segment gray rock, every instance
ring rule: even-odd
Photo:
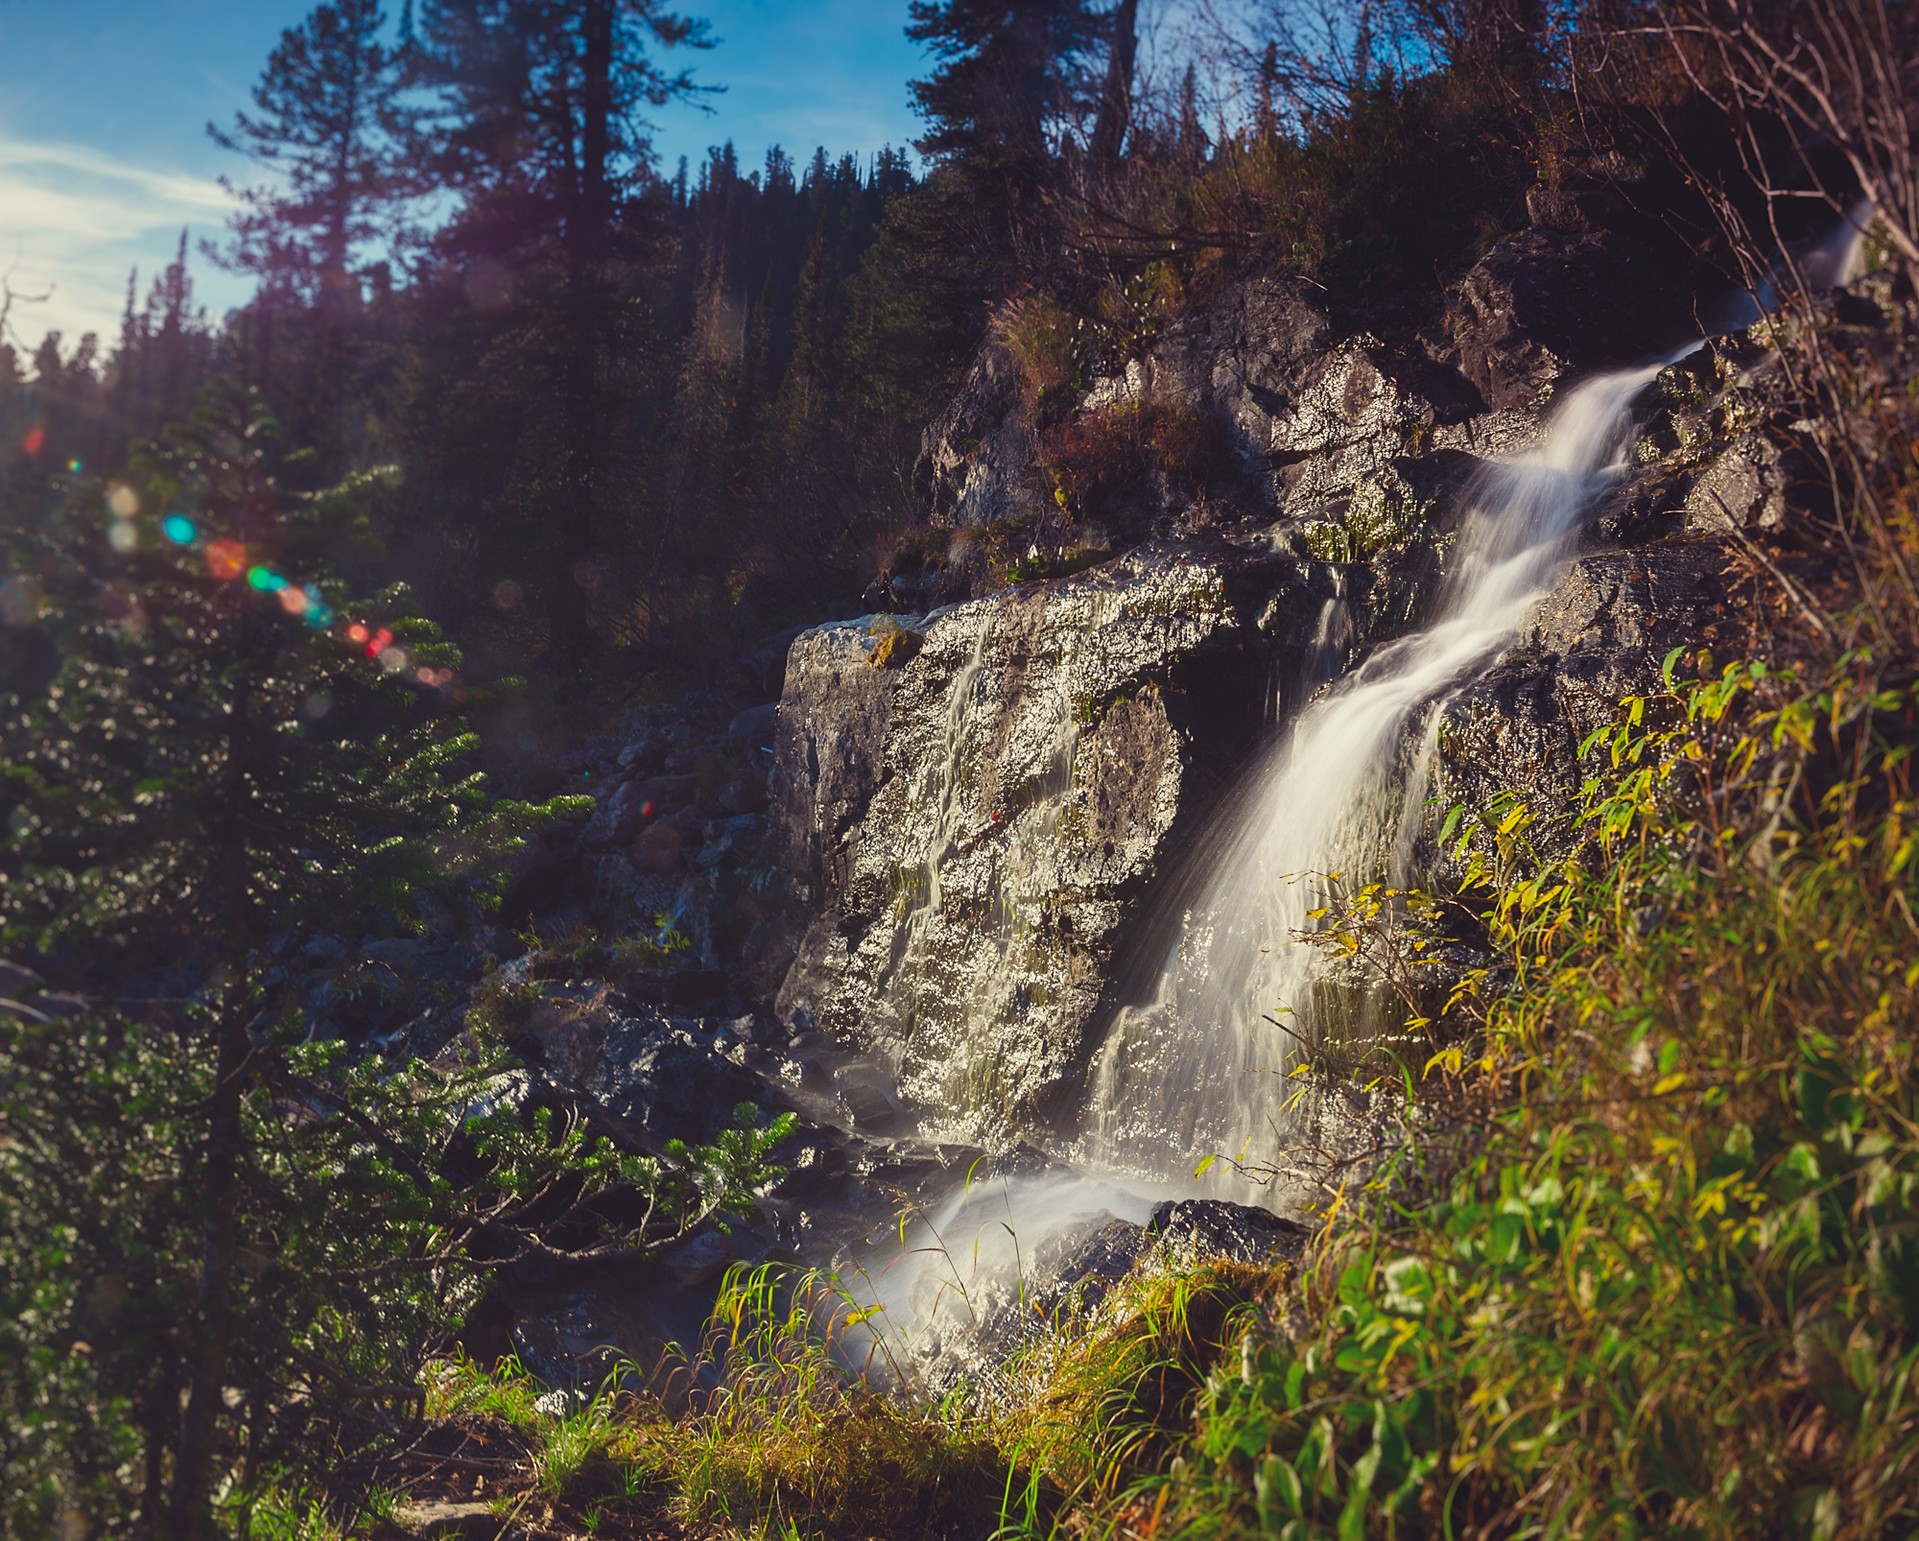
[[[1011,359],[991,345],[977,357],[953,403],[926,428],[913,478],[929,509],[931,522],[938,526],[982,525],[1013,517],[1036,506],[1043,497],[1034,468],[1038,439]]]
[[[402,938],[383,938],[363,943],[360,949],[363,958],[385,965],[398,973],[407,974],[417,972],[421,967],[424,949],[416,939]]]
[[[1616,367],[1656,353],[1689,330],[1690,275],[1681,266],[1656,260],[1644,245],[1608,230],[1567,232],[1534,228],[1503,239],[1461,280],[1451,349],[1460,369],[1494,409],[1535,409],[1543,405],[1557,381],[1572,368]]]
[[[850,872],[859,824],[879,779],[879,766],[903,672],[871,667],[873,617],[816,628],[797,637],[789,652],[784,693],[779,704],[769,796],[774,838],[770,852],[796,899],[803,905],[816,905],[828,890],[843,887]]]
[[[1262,1209],[1221,1200],[1195,1199],[1165,1202],[1154,1210],[1147,1227],[1171,1259],[1185,1267],[1207,1259],[1222,1259],[1261,1264],[1277,1257],[1297,1258],[1312,1235],[1310,1227]]]
[[[1440,810],[1456,801],[1479,810],[1501,792],[1515,792],[1546,814],[1576,812],[1583,773],[1577,747],[1590,732],[1614,720],[1621,698],[1659,688],[1661,662],[1672,647],[1713,643],[1728,613],[1728,548],[1714,541],[1688,541],[1589,554],[1572,563],[1533,618],[1524,636],[1449,704],[1440,727],[1434,785]]]
[[[1748,433],[1734,440],[1696,479],[1685,500],[1686,529],[1694,533],[1711,533],[1733,528],[1777,531],[1784,523],[1786,510],[1785,483],[1779,446],[1759,433]]]
[[[779,702],[768,702],[737,714],[728,726],[725,740],[730,744],[747,748],[757,748],[771,745],[777,733],[779,718]]]
[[[486,1502],[429,1501],[401,1504],[393,1512],[392,1523],[400,1533],[426,1541],[436,1538],[472,1537],[495,1541],[502,1536],[522,1534],[521,1530],[499,1514]]]
[[[945,1135],[964,1140],[1011,1140],[1072,1075],[1126,916],[1158,865],[1170,831],[1218,788],[1214,775],[1197,769],[1196,738],[1224,761],[1252,738],[1266,704],[1272,667],[1287,651],[1261,635],[1254,621],[1280,593],[1290,639],[1307,634],[1325,602],[1324,570],[1258,551],[1152,546],[1076,578],[1004,592],[931,618],[923,651],[901,670],[875,670],[862,659],[859,626],[822,629],[794,645],[775,782],[776,843],[821,907],[780,990],[775,1011],[791,1026],[820,1026],[840,1044],[870,1053],[895,1079],[900,1096]]]
[[[1036,1249],[1026,1290],[1039,1315],[1052,1320],[1064,1314],[1089,1313],[1097,1309],[1115,1288],[1152,1249],[1154,1237],[1149,1229],[1109,1216],[1093,1220],[1083,1229],[1051,1240]]]
[[[611,996],[603,986],[551,988],[522,1033],[551,1079],[583,1095],[657,1141],[678,1137],[691,1143],[709,1140],[732,1123],[732,1110],[742,1101],[765,1101],[761,1080],[726,1056],[727,1040],[702,1019],[670,1017],[658,1008]]]

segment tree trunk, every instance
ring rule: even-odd
[[[580,18],[582,75],[580,159],[566,231],[566,289],[563,314],[567,331],[563,387],[563,489],[549,596],[549,646],[558,660],[568,663],[584,655],[590,634],[587,622],[591,601],[576,582],[576,565],[594,561],[601,523],[598,507],[600,446],[597,382],[599,299],[612,212],[611,136],[614,54],[614,0],[587,0]]]
[[[220,1033],[217,1086],[210,1106],[204,1177],[203,1257],[187,1360],[188,1392],[182,1415],[164,1534],[170,1541],[199,1541],[213,1534],[209,1506],[231,1335],[233,1277],[239,1249],[237,1202],[245,1076],[250,1047],[244,1001],[235,988],[223,1015]]]
[[[187,1385],[163,1534],[167,1541],[201,1541],[214,1533],[209,1510],[232,1333],[234,1276],[239,1250],[239,1175],[243,1151],[243,1111],[251,1054],[246,983],[251,950],[245,817],[250,774],[251,639],[250,608],[244,591],[234,599],[238,607],[238,655],[227,730],[227,759],[222,778],[226,826],[222,833],[228,974],[220,1019],[215,1088],[209,1106],[204,1168],[202,1264],[184,1367]]]
[[[1138,0],[1118,0],[1108,20],[1111,30],[1107,68],[1098,111],[1089,149],[1094,164],[1107,168],[1118,162],[1130,124],[1137,51],[1137,20]]]

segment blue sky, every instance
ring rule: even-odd
[[[216,180],[222,172],[245,177],[245,164],[217,149],[204,135],[207,120],[225,121],[241,106],[280,30],[305,15],[310,0],[0,0],[0,272],[20,296],[46,294],[44,303],[16,303],[11,331],[31,347],[48,328],[115,334],[129,268],[139,266],[142,290],[171,258],[184,224],[195,242],[219,231],[227,204]],[[702,81],[729,88],[710,100],[711,114],[677,106],[659,112],[656,139],[668,171],[681,153],[697,161],[707,146],[732,137],[749,166],[776,140],[800,160],[821,142],[836,154],[904,143],[915,133],[905,82],[921,69],[921,57],[902,35],[905,0],[688,0],[683,9],[710,19],[721,46],[691,58]],[[194,257],[198,293],[216,313],[244,297],[244,285]]]

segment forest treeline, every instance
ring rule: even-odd
[[[1643,4],[1568,9],[1533,0],[1364,0],[1332,7],[1175,8],[1143,55],[1139,0],[915,1],[900,19],[927,53],[927,75],[909,86],[925,127],[916,151],[741,158],[731,143],[669,173],[646,137],[649,108],[701,95],[707,27],[654,3],[430,0],[390,18],[377,0],[330,0],[281,38],[241,114],[210,130],[232,152],[240,212],[202,257],[256,277],[255,297],[219,321],[195,306],[187,246],[142,296],[136,274],[117,337],[0,345],[0,431],[14,507],[57,502],[68,485],[100,485],[219,375],[257,393],[305,456],[300,474],[313,489],[388,466],[399,474],[372,507],[373,540],[338,558],[368,582],[402,576],[489,670],[575,669],[619,655],[623,679],[853,604],[890,542],[923,518],[919,435],[984,340],[996,337],[1043,393],[1115,366],[1223,280],[1252,270],[1310,279],[1371,328],[1436,320],[1447,283],[1499,234],[1524,224],[1529,187],[1580,178],[1596,147],[1671,132],[1634,121],[1683,90],[1683,62],[1648,50],[1576,101],[1568,86],[1579,50]],[[7,336],[31,326],[32,304],[14,299]]]

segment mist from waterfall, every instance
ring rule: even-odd
[[[1381,648],[1338,687],[1302,712],[1255,766],[1211,835],[1150,997],[1120,1011],[1092,1068],[1079,1154],[1090,1168],[1177,1190],[1233,1191],[1230,1160],[1221,1160],[1202,1184],[1194,1172],[1208,1156],[1259,1161],[1288,1143],[1282,1111],[1302,1044],[1365,1034],[1369,1024],[1343,1016],[1340,1003],[1353,999],[1315,976],[1315,949],[1295,938],[1312,928],[1311,912],[1326,904],[1332,873],[1350,885],[1401,875],[1424,795],[1430,740],[1448,700],[1486,668],[1548,588],[1585,511],[1618,467],[1631,436],[1633,402],[1669,360],[1590,379],[1565,396],[1535,453],[1487,469],[1477,484],[1433,625]]]

